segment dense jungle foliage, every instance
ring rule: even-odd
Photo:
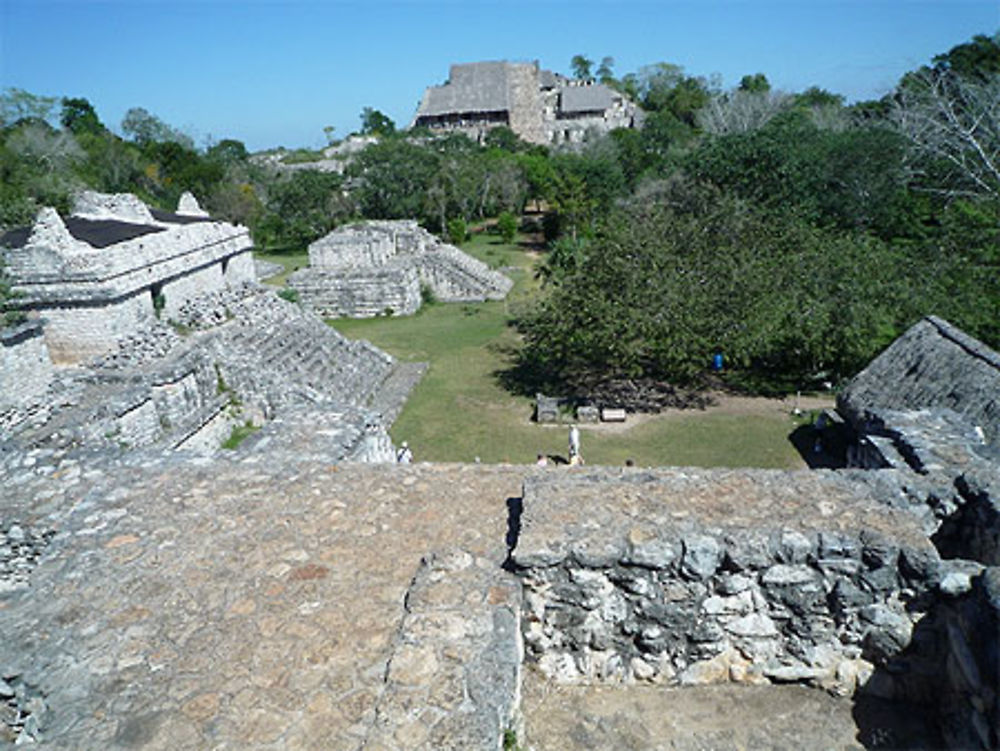
[[[525,337],[515,372],[525,390],[541,384],[594,382],[623,377],[699,383],[714,352],[723,352],[731,380],[754,387],[794,388],[848,377],[921,315],[938,314],[995,347],[1000,346],[1000,34],[975,37],[906,75],[884,99],[847,105],[841,96],[814,87],[799,93],[773,91],[764,73],[749,74],[730,91],[665,62],[616,79],[610,57],[592,74],[593,62],[578,54],[570,64],[577,77],[593,77],[632,96],[646,112],[643,128],[596,136],[579,148],[550,149],[524,143],[508,128],[493,129],[480,145],[463,136],[400,130],[378,110],[364,109],[360,133],[376,137],[363,151],[343,159],[343,174],[287,165],[323,156],[318,152],[277,152],[251,156],[241,142],[229,139],[201,146],[142,108],[130,110],[114,134],[84,98],[51,98],[7,88],[0,100],[0,229],[28,224],[43,204],[67,210],[73,190],[81,188],[134,193],[155,206],[172,210],[182,190],[191,190],[214,216],[248,225],[261,249],[297,251],[338,224],[357,218],[415,218],[439,234],[489,218],[532,213],[548,245],[540,270],[544,286],[535,306],[517,312],[516,324]]]

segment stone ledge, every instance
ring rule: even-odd
[[[375,708],[375,721],[361,749],[368,751],[423,749],[500,749],[504,729],[512,727],[519,697],[521,652],[519,634],[520,587],[516,579],[498,569],[495,562],[476,558],[464,550],[452,550],[426,555],[405,598],[405,613],[386,671],[386,682]]]

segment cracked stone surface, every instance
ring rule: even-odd
[[[428,465],[379,467],[268,460],[258,456],[252,461],[189,462],[134,459],[106,472],[44,471],[0,485],[0,507],[23,524],[57,531],[31,577],[30,588],[0,596],[0,666],[4,675],[41,689],[46,707],[39,732],[42,748],[357,749],[367,742],[386,683],[387,670],[405,615],[404,598],[428,550],[459,546],[479,573],[470,586],[482,588],[506,557],[507,498],[519,494],[525,468]],[[438,674],[440,655],[417,644],[396,656],[392,675],[408,688]],[[400,747],[418,747],[423,730],[413,728],[412,744],[400,736]],[[450,594],[460,606],[466,594]]]

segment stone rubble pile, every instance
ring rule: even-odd
[[[139,367],[166,358],[171,351],[181,343],[181,339],[173,328],[166,324],[158,321],[153,321],[136,331],[119,339],[116,348],[109,353],[92,361],[90,367],[101,370],[116,370]]]
[[[35,744],[43,740],[43,732],[49,711],[44,698],[38,690],[22,681],[18,674],[10,674],[0,671],[0,743],[8,743],[14,745],[22,745]]]
[[[263,287],[255,283],[244,282],[189,299],[182,304],[172,322],[191,329],[209,329],[224,324],[234,317],[233,309],[249,297],[261,295],[264,291]]]
[[[50,529],[41,530],[23,526],[17,523],[8,523],[5,528],[0,526],[0,594],[27,588],[29,584],[30,573],[37,564],[45,549],[55,535],[55,531]]]

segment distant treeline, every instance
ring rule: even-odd
[[[250,226],[259,248],[298,250],[336,225],[355,218],[417,218],[432,231],[534,206],[545,208],[543,228],[549,249],[543,268],[545,290],[537,305],[517,316],[525,341],[517,370],[526,389],[542,383],[583,383],[621,376],[697,382],[714,352],[723,352],[731,378],[756,387],[794,387],[848,376],[921,315],[934,312],[994,346],[1000,345],[1000,34],[974,37],[909,74],[883,99],[847,105],[840,95],[814,87],[798,93],[774,91],[763,73],[750,73],[731,91],[663,62],[617,79],[605,57],[595,76],[629,95],[647,111],[641,130],[617,130],[571,150],[527,145],[507,128],[496,128],[480,145],[463,136],[401,131],[379,110],[365,108],[360,132],[379,139],[348,160],[345,174],[281,168],[274,159],[251,158],[242,142],[227,139],[203,148],[144,109],[129,110],[117,136],[104,126],[86,98],[46,98],[10,88],[0,97],[0,227],[27,224],[43,204],[67,210],[71,191],[84,186],[107,192],[132,192],[161,208],[173,208],[180,193],[190,189],[213,215]],[[591,77],[592,62],[580,54],[570,64],[577,77]],[[288,162],[322,156],[302,152]]]

